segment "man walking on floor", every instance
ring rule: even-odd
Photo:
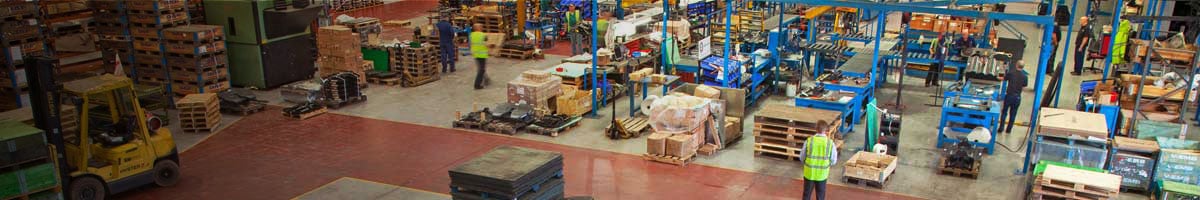
[[[1007,87],[1005,91],[1005,95],[1001,111],[1000,124],[998,132],[1010,133],[1017,115],[1021,100],[1020,95],[1021,97],[1023,89],[1027,84],[1028,76],[1023,69],[1024,61],[1018,61],[1017,65],[1008,69],[1001,81],[1008,81]]]
[[[445,17],[440,19],[436,26],[439,32],[440,61],[442,65],[442,73],[455,72],[455,64],[457,57],[455,53],[457,49],[453,42],[454,40],[454,27],[449,23],[450,19]]]
[[[926,77],[925,83],[925,87],[934,86],[940,86],[940,78],[944,70],[943,66],[947,55],[947,43],[951,40],[945,37],[945,33],[939,33],[937,39],[931,44],[930,53],[935,61],[929,65],[930,67]]]
[[[566,13],[566,17],[565,21],[566,23],[565,30],[570,42],[571,50],[573,56],[579,54],[583,51],[581,48],[582,43],[582,39],[580,34],[575,32],[575,27],[580,21],[580,14],[574,5],[568,5],[568,10]]]
[[[478,66],[476,77],[474,83],[474,87],[476,90],[483,89],[486,84],[486,60],[488,57],[488,53],[489,49],[486,43],[486,36],[482,31],[481,33],[482,25],[480,24],[474,24],[473,29],[469,36],[470,50],[477,63],[477,68]]]
[[[828,122],[820,119],[817,123],[817,134],[807,139],[802,148],[800,158],[804,163],[803,167],[804,183],[803,197],[801,199],[808,200],[815,188],[815,199],[820,200],[825,200],[825,195],[826,181],[828,177],[830,167],[836,164],[837,159],[837,147],[833,140],[826,136],[830,130]]]

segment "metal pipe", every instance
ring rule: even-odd
[[[1042,48],[1039,55],[1038,67],[1035,80],[1035,98],[1033,106],[1034,107],[1031,115],[1029,127],[1027,135],[1027,146],[1023,165],[1019,174],[1024,174],[1028,172],[1031,164],[1032,158],[1033,139],[1028,139],[1036,136],[1035,129],[1037,126],[1039,114],[1041,107],[1039,106],[1043,100],[1043,95],[1041,95],[1044,89],[1044,78],[1048,64],[1048,59],[1053,49],[1051,45],[1052,37],[1053,22],[1047,24],[1043,28],[1043,37]],[[1054,12],[1054,6],[1051,6],[1049,14]]]
[[[723,56],[724,58],[720,67],[721,70],[724,70],[726,76],[731,73],[728,68],[729,62],[732,58],[729,45],[732,38],[730,27],[731,25],[731,18],[733,9],[735,6],[733,0],[727,0],[726,9],[725,37],[724,39]],[[723,83],[722,83],[722,86],[729,87]],[[729,77],[722,77],[723,79],[727,79]],[[698,73],[697,76],[701,76]]]

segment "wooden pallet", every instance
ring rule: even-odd
[[[386,78],[368,77],[367,79],[368,83],[384,85],[389,86],[393,86],[400,85],[402,82],[402,78],[398,77]]]
[[[181,122],[181,129],[186,133],[190,133],[211,132],[215,132],[219,126],[220,122],[216,122],[212,124],[200,125],[192,125],[182,124]]]
[[[613,138],[610,134],[610,139],[624,139],[635,138],[639,137],[643,134],[648,130],[650,126],[648,118],[644,117],[630,117],[619,119],[615,124],[620,124],[618,130],[612,130],[614,125],[614,124],[611,124],[606,128],[606,133],[611,133],[615,131],[618,133],[617,138]]]
[[[514,59],[525,60],[532,59],[534,56],[533,50],[526,50],[508,49],[504,48],[506,49],[500,49],[498,56],[504,58],[510,58]]]
[[[1097,188],[1094,188],[1083,183],[1076,183],[1043,178],[1038,176],[1035,181],[1032,191],[1033,196],[1037,199],[1052,198],[1078,199],[1087,200],[1103,200],[1117,197],[1118,191],[1109,191]]]
[[[973,169],[968,170],[966,169],[954,168],[947,166],[945,157],[939,158],[939,164],[937,169],[939,174],[948,175],[959,177],[964,177],[974,179],[978,179],[979,175],[981,172],[980,168],[982,164],[980,160],[976,160],[975,164],[973,165]]]
[[[813,135],[817,133],[816,126],[808,127],[802,127],[796,126],[782,125],[770,123],[765,123],[756,121],[754,124],[754,130],[759,131],[777,133],[783,134],[806,135]],[[830,127],[837,127],[832,125],[834,124],[832,122]]]
[[[404,82],[403,87],[415,87],[430,83],[436,81],[440,79],[440,76],[426,76],[422,77],[407,77],[402,81]]]
[[[491,132],[509,135],[516,135],[524,127],[520,125],[507,122],[497,122],[491,123],[483,126],[483,130]]]
[[[303,120],[317,116],[325,113],[328,112],[328,108],[319,108],[321,109],[314,110],[310,112],[301,114],[299,115],[289,115],[288,113],[284,112],[283,111],[283,115],[293,118],[301,120]]]
[[[582,121],[582,117],[575,117],[564,125],[559,127],[549,128],[533,125],[528,126],[524,129],[528,132],[535,134],[544,135],[553,137],[557,137],[561,133],[568,131],[573,128],[578,126],[580,121]]]
[[[244,105],[240,107],[243,107],[239,110],[234,110],[222,108],[221,111],[223,113],[235,114],[236,115],[245,116],[265,110],[265,105],[261,103],[253,102],[252,102],[248,104],[250,105]]]
[[[683,157],[663,155],[659,154],[643,154],[644,161],[646,160],[664,163],[680,166],[685,166],[694,160],[696,154],[697,153],[693,152]]]
[[[878,181],[858,178],[846,176],[842,176],[842,181],[849,184],[854,184],[854,185],[875,187],[881,189],[885,188],[884,187],[884,183]],[[891,175],[894,175],[894,171],[893,171]]]
[[[756,156],[761,156],[777,158],[785,160],[794,161],[799,161],[802,153],[798,147],[792,147],[781,145],[762,143],[755,143],[754,146],[755,147],[754,151]]]
[[[452,127],[456,128],[471,129],[482,130],[484,126],[485,126],[491,122],[489,121],[480,122],[460,120],[456,120],[452,122]]]

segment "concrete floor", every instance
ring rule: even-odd
[[[1012,152],[999,146],[994,155],[985,157],[983,171],[979,180],[937,175],[934,169],[940,150],[935,148],[936,126],[940,117],[940,108],[924,106],[932,101],[933,88],[921,88],[920,78],[906,76],[902,101],[906,108],[900,146],[900,166],[885,187],[884,191],[932,199],[1020,199],[1024,189],[1025,176],[1014,175],[1014,171],[1020,170],[1024,152],[1022,148],[1027,127],[1016,126],[1012,135],[1001,134],[997,138],[997,142],[1013,148]],[[366,90],[370,100],[364,103],[347,106],[331,112],[342,114],[393,121],[407,122],[440,127],[449,127],[457,112],[465,112],[505,101],[505,82],[526,70],[547,68],[557,63],[564,56],[546,54],[546,59],[526,61],[489,58],[489,76],[493,78],[492,85],[482,90],[473,90],[471,86],[475,68],[473,63],[465,59],[458,63],[458,72],[443,75],[441,80],[416,88],[405,88],[374,85]],[[628,154],[639,155],[645,152],[644,139],[611,140],[601,135],[610,118],[610,107],[604,107],[597,116],[585,119],[580,127],[556,137],[527,134],[513,136],[522,139],[560,144],[574,147]],[[700,157],[695,164],[782,177],[801,178],[799,163],[753,156],[753,146],[751,141],[742,141],[713,156]],[[1099,79],[1099,74],[1086,74],[1082,76],[1068,76],[1064,78],[1059,107],[1074,108],[1080,80]],[[1030,38],[1024,59],[1026,63],[1036,63],[1041,30],[1030,23],[1013,23],[1018,30]],[[861,131],[848,134],[846,145],[841,152],[841,162],[846,161],[856,148],[861,145],[863,136]],[[1033,79],[1024,96],[1018,121],[1028,121],[1033,103]],[[893,82],[878,90],[877,97],[881,104],[895,102],[897,84]],[[188,134],[178,133],[177,137],[183,150],[206,138],[206,134]],[[289,105],[279,98],[278,91],[257,91],[261,99],[265,98],[275,105]],[[1036,7],[1031,4],[1009,4],[1009,11],[1034,11]],[[628,100],[618,99],[617,116],[627,116]],[[764,103],[789,103],[790,99],[777,96],[768,99]],[[833,169],[831,180],[840,180],[842,169],[840,165]],[[1144,195],[1122,194],[1122,199],[1144,199]],[[746,138],[750,138],[752,119],[744,127]],[[237,117],[228,116],[222,126],[232,124]],[[1060,55],[1058,60],[1072,64],[1068,56]],[[1000,37],[1011,37],[1012,33],[1001,31]],[[1194,138],[1200,135],[1194,130],[1188,135]],[[862,124],[854,130],[865,130]],[[845,184],[839,181],[831,181],[832,184]],[[892,16],[892,24],[899,22]]]

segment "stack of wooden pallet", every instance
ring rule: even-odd
[[[563,157],[561,153],[509,146],[500,146],[478,157],[457,166],[449,170],[451,196],[455,199],[562,199],[564,192],[563,169]]]
[[[339,25],[320,27],[317,41],[319,54],[318,61],[319,68],[317,73],[321,77],[325,77],[344,72],[348,72],[353,73],[358,76],[360,85],[366,85],[366,71],[363,67],[364,60],[361,51],[361,43],[345,41],[358,41],[359,37],[348,27]]]
[[[400,49],[393,52],[392,63],[396,68],[392,71],[400,72],[403,77],[404,87],[414,87],[426,84],[440,79],[440,64],[437,50],[435,45],[423,43],[417,47],[409,46],[402,46]]]
[[[127,13],[126,1],[122,0],[89,0],[89,4],[93,11],[93,18],[96,26],[94,33],[98,36],[97,47],[103,52],[102,59],[107,63],[114,63],[119,56],[121,62],[126,66],[133,66],[133,56],[132,36],[130,30],[130,22]],[[127,67],[124,71],[130,75],[135,75],[136,71]]]
[[[61,198],[61,187],[59,183],[60,178],[45,137],[44,132],[32,126],[13,121],[0,122],[0,199],[56,199]]]
[[[380,43],[380,36],[383,28],[378,18],[361,17],[351,20],[341,22],[341,25],[348,27],[354,33],[358,34],[360,42],[363,44],[376,45]]]
[[[127,13],[130,24],[129,30],[132,35],[133,47],[135,51],[132,65],[135,66],[133,72],[139,84],[156,85],[162,85],[172,89],[171,84],[172,80],[169,71],[166,67],[166,49],[164,43],[163,33],[164,29],[186,25],[190,22],[186,10],[185,0],[163,0],[161,1],[126,1]]]
[[[507,22],[506,24],[506,16],[501,14],[492,12],[477,11],[470,13],[471,23],[481,25],[482,29],[480,31],[484,32],[493,33],[508,33],[509,27]]]
[[[230,89],[224,34],[221,26],[207,25],[187,25],[164,30],[165,44],[169,70],[172,80],[172,91],[177,94],[184,95],[198,93],[216,93]]]
[[[184,132],[211,132],[216,130],[220,122],[221,116],[219,102],[216,93],[203,93],[199,94],[191,94],[183,97],[176,101],[176,106],[179,112],[180,125]]]
[[[1045,171],[1035,179],[1032,190],[1030,199],[1117,199],[1121,180],[1121,176],[1114,175],[1100,172],[1096,172],[1070,168],[1055,165],[1051,165],[1046,167]]]
[[[21,59],[39,55],[44,55],[46,47],[40,26],[42,17],[38,9],[38,4],[34,2],[16,1],[6,1],[0,5],[0,110],[14,109],[28,103],[20,99],[25,88],[24,77]]]
[[[828,136],[833,139],[840,149],[842,141],[839,134],[834,134],[840,122],[841,112],[778,104],[769,104],[756,114],[754,122],[755,150],[756,155],[771,156],[797,161],[804,152],[800,151],[808,138],[817,134],[817,121],[824,121],[830,124],[828,128],[831,132]]]
[[[205,12],[203,4],[203,0],[188,0],[187,3],[187,8],[189,17],[192,24],[206,24]]]

